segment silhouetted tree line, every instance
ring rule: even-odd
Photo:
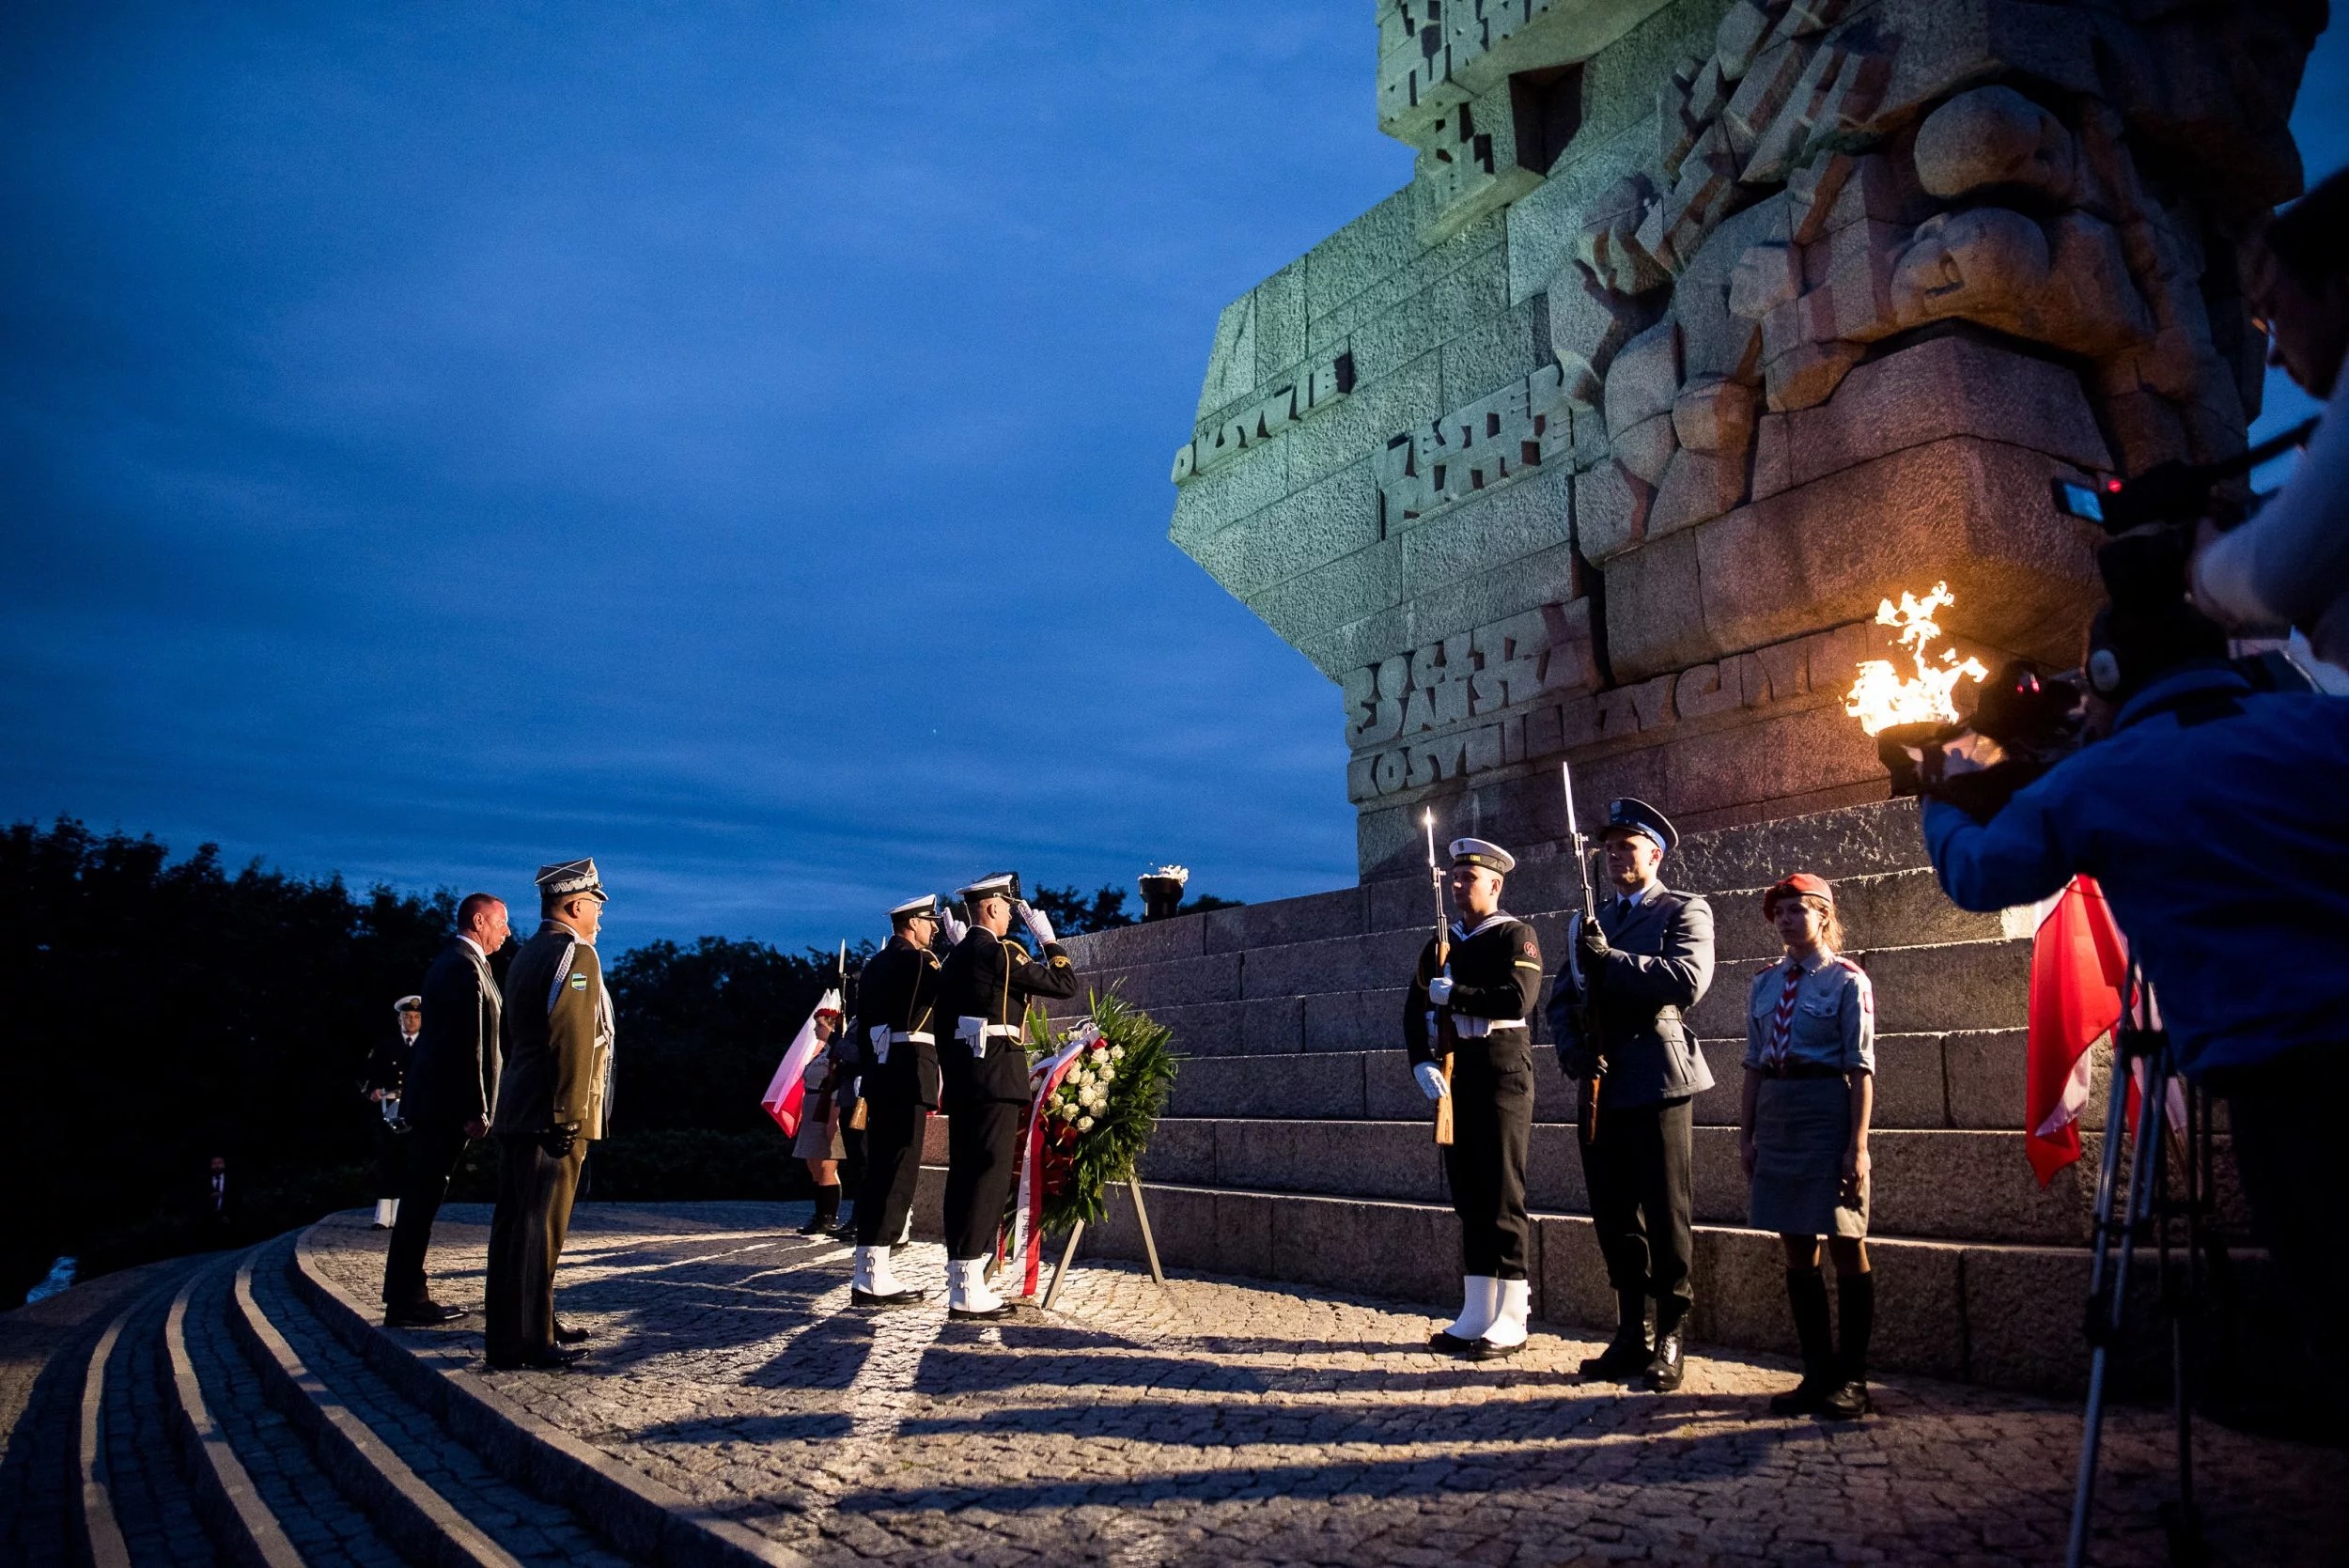
[[[0,831],[0,1304],[15,1304],[60,1253],[77,1256],[83,1277],[175,1253],[240,1244],[373,1199],[367,1178],[375,1110],[360,1091],[366,1057],[394,1023],[390,1001],[414,989],[452,927],[455,893],[352,893],[338,877],[309,880],[251,864],[231,873],[210,844],[175,864],[162,843],[60,820]],[[786,1044],[836,972],[837,952],[785,953],[762,943],[705,937],[690,945],[655,940],[608,961],[621,1031],[614,1136],[596,1146],[585,1179],[591,1200],[782,1197],[804,1190],[805,1174],[757,1102]],[[1121,891],[1104,887],[1086,899],[1072,889],[1037,889],[1033,897],[1065,935],[1129,924]],[[474,1148],[452,1193],[459,1201],[490,1198],[494,1155],[486,1142]],[[210,1212],[208,1167],[225,1157],[231,1203],[225,1222]],[[515,909],[521,933],[535,929],[535,910]],[[491,959],[500,978],[518,943]],[[851,975],[872,948],[848,950]],[[1221,907],[1228,901],[1201,897],[1183,909]]]

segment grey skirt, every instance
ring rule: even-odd
[[[792,1149],[792,1157],[802,1159],[838,1160],[846,1157],[846,1149],[839,1126],[834,1094],[828,1092],[812,1092],[803,1096],[801,1124],[795,1137]]]
[[[1787,1234],[1859,1238],[1867,1234],[1868,1184],[1863,1181],[1857,1205],[1843,1202],[1841,1178],[1842,1159],[1850,1139],[1850,1093],[1843,1078],[1824,1079],[1766,1079],[1760,1083],[1755,1116],[1756,1163],[1750,1186],[1749,1224],[1755,1229]]]

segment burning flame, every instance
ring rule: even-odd
[[[1908,649],[1917,673],[1914,679],[1903,679],[1890,660],[1865,660],[1859,665],[1857,681],[1845,699],[1845,712],[1859,719],[1864,731],[1872,737],[1895,724],[1955,722],[1959,716],[1951,695],[1959,679],[1983,680],[1989,672],[1971,657],[1961,660],[1954,649],[1942,649],[1937,665],[1928,660],[1927,648],[1942,632],[1933,616],[1937,610],[1955,603],[1945,582],[1937,584],[1921,601],[1905,590],[1897,609],[1889,598],[1881,601],[1875,623],[1898,629],[1897,642]]]

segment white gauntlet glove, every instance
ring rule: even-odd
[[[1439,1006],[1449,1004],[1455,986],[1454,979],[1440,975],[1428,982],[1427,993],[1430,1003]]]
[[[1040,945],[1055,943],[1056,938],[1053,929],[1045,914],[1023,900],[1016,906],[1017,911],[1025,927]]]
[[[1447,1096],[1449,1090],[1440,1067],[1433,1063],[1421,1063],[1414,1067],[1414,1076],[1429,1101],[1439,1100]]]
[[[941,908],[940,915],[941,925],[950,946],[958,945],[968,934],[969,926],[950,909]]]

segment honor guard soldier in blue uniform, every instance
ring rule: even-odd
[[[935,1025],[941,964],[930,950],[941,928],[941,911],[936,894],[926,894],[891,908],[892,937],[860,971],[854,1032],[862,1102],[866,1110],[866,1172],[856,1204],[851,1303],[858,1306],[885,1307],[920,1302],[927,1292],[901,1285],[891,1268],[891,1251],[909,1238],[926,1120],[941,1105],[941,1081]]]
[[[1443,1150],[1446,1171],[1461,1228],[1464,1302],[1458,1318],[1430,1338],[1431,1348],[1481,1360],[1513,1356],[1528,1336],[1530,1225],[1525,1200],[1525,1178],[1534,1096],[1529,1017],[1537,1000],[1545,971],[1532,928],[1499,908],[1504,877],[1517,863],[1503,847],[1477,838],[1453,841],[1451,888],[1459,917],[1451,925],[1448,961],[1439,966],[1437,943],[1431,939],[1420,956],[1405,1004],[1404,1030],[1414,1074],[1430,1100],[1452,1097],[1454,1141]],[[1449,1082],[1440,1065],[1438,1039],[1446,1022],[1457,1042]]]
[[[938,1040],[949,1121],[949,1171],[944,1200],[951,1318],[1000,1318],[1013,1309],[990,1290],[986,1279],[1016,1173],[1018,1135],[1030,1097],[1027,1057],[1021,1038],[1030,998],[1066,999],[1077,994],[1079,977],[1046,917],[1020,899],[1017,874],[1005,873],[982,879],[957,892],[969,912],[971,929],[941,964],[937,1017],[951,1021],[952,1033]],[[1038,946],[1035,958],[1005,938],[1016,912]]]
[[[1610,1345],[1579,1368],[1586,1376],[1641,1381],[1658,1391],[1678,1388],[1684,1373],[1682,1330],[1691,1304],[1693,1178],[1690,1100],[1715,1081],[1684,1019],[1709,986],[1714,964],[1713,917],[1704,898],[1666,889],[1657,872],[1679,835],[1661,811],[1637,799],[1612,800],[1602,842],[1611,895],[1598,898],[1595,925],[1575,914],[1548,1014],[1563,1070],[1579,1080],[1597,1079],[1598,1107],[1579,1141],[1594,1224],[1618,1301],[1619,1326]],[[1655,1312],[1655,1343],[1646,1341],[1649,1302]],[[1590,1038],[1579,1028],[1587,997]]]
[[[506,1052],[490,1129],[499,1140],[499,1186],[490,1238],[486,1296],[487,1357],[492,1367],[562,1368],[585,1353],[558,1345],[552,1289],[587,1143],[605,1135],[614,1032],[613,1012],[594,942],[607,898],[592,859],[540,868],[541,925],[509,968],[505,989]]]

